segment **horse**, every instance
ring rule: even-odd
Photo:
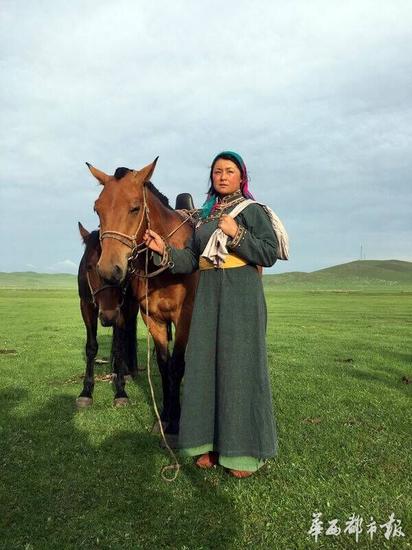
[[[100,219],[100,234],[102,251],[97,267],[99,275],[110,284],[123,284],[131,268],[138,270],[139,276],[132,281],[133,295],[138,303],[142,317],[154,341],[158,365],[161,376],[163,395],[163,405],[160,416],[165,433],[169,435],[169,442],[175,440],[179,430],[180,408],[180,386],[184,372],[184,357],[189,331],[195,293],[198,280],[198,272],[182,275],[173,275],[164,267],[158,270],[151,259],[143,253],[143,235],[148,225],[159,234],[164,236],[172,246],[183,249],[193,234],[193,226],[169,205],[169,200],[150,182],[157,160],[140,170],[132,170],[123,167],[116,169],[114,175],[108,175],[86,162],[90,171],[104,188],[95,203],[94,208]],[[174,349],[170,355],[168,343],[168,326],[171,322],[175,328]],[[147,261],[148,269],[157,276],[147,278],[143,273]],[[148,292],[148,308],[146,302],[146,283]]]
[[[88,232],[79,221],[79,231],[85,246],[85,250],[79,265],[78,276],[78,289],[81,312],[86,329],[87,337],[85,349],[86,355],[86,368],[82,390],[76,401],[78,408],[89,407],[93,401],[94,379],[94,364],[98,349],[97,334],[98,318],[103,326],[113,326],[113,333],[111,355],[115,393],[114,400],[115,407],[128,404],[128,397],[125,388],[125,375],[129,374],[134,378],[137,374],[136,323],[137,325],[138,304],[132,298],[132,291],[130,286],[106,285],[96,270],[101,251],[99,231]]]

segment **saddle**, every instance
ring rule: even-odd
[[[194,205],[192,196],[188,193],[182,193],[178,195],[177,194],[175,208],[177,210],[194,210]]]

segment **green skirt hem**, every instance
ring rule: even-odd
[[[219,464],[226,468],[236,470],[255,472],[265,464],[265,461],[252,456],[227,456],[219,454]],[[179,451],[182,456],[194,456],[201,455],[214,450],[213,448],[213,444],[205,444],[200,446],[181,449]]]

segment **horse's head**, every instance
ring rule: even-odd
[[[82,298],[90,299],[90,293],[99,313],[99,318],[103,326],[112,326],[116,324],[123,327],[124,319],[121,309],[123,301],[123,294],[121,289],[117,284],[116,286],[106,285],[104,281],[98,272],[97,266],[101,253],[101,249],[98,231],[88,232],[79,221],[79,230],[85,246],[85,250],[80,264],[79,273],[79,282],[80,294]]]
[[[101,256],[97,266],[98,273],[109,283],[121,283],[126,276],[129,258],[134,247],[141,242],[146,228],[145,224],[144,199],[144,185],[150,178],[154,171],[157,161],[157,157],[154,162],[139,170],[132,170],[125,168],[118,168],[113,176],[108,175],[87,163],[91,172],[104,188],[95,203],[94,208],[100,219]]]

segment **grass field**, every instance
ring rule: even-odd
[[[88,548],[264,549],[351,548],[408,548],[412,547],[411,408],[412,385],[404,382],[412,378],[411,292],[408,285],[368,285],[368,290],[327,290],[299,289],[267,282],[268,324],[268,351],[279,444],[279,454],[253,477],[242,481],[231,478],[220,468],[207,472],[196,469],[190,459],[184,459],[181,474],[173,484],[162,481],[159,471],[169,460],[150,431],[154,419],[145,373],[127,387],[133,404],[120,410],[112,407],[113,393],[109,382],[97,381],[92,409],[77,413],[75,406],[84,367],[83,346],[85,337],[75,289],[1,289],[0,398],[1,481],[0,486],[0,547],[9,549]],[[329,520],[338,519],[342,533],[337,536],[321,534],[316,542],[307,533],[315,511],[320,512],[326,529]],[[392,511],[400,521],[405,537],[387,540],[380,525],[387,522]],[[351,513],[364,518],[358,544],[354,535],[342,532]],[[110,330],[100,328],[100,358],[109,354]],[[139,357],[143,367],[145,360],[145,331],[139,323]],[[379,527],[371,542],[365,531],[372,515]],[[159,376],[153,378],[159,391]]]

